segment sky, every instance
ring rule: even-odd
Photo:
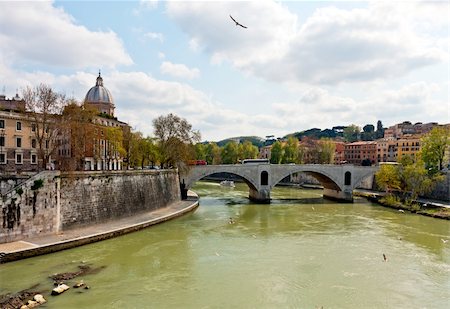
[[[159,116],[173,113],[186,119],[202,136],[203,141],[218,141],[228,137],[248,135],[281,137],[287,134],[314,128],[324,129],[340,125],[375,125],[379,119],[387,127],[404,121],[450,123],[450,75],[449,26],[450,6],[449,1],[225,1],[0,1],[0,92],[9,97],[42,83],[48,84],[55,90],[82,102],[88,90],[94,86],[100,69],[105,87],[112,93],[118,119],[128,123],[135,130],[153,136],[152,120]],[[230,15],[246,27],[236,26]]]

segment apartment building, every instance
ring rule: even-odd
[[[29,116],[25,111],[25,102],[16,94],[15,98],[9,99],[4,95],[0,95],[0,173],[31,172],[38,171],[38,157],[37,144],[34,133],[36,128]]]
[[[377,158],[376,162],[395,162],[397,158],[397,143],[395,139],[393,138],[384,138],[376,140],[377,148]]]
[[[396,141],[397,155],[397,160],[398,160],[404,156],[408,156],[414,159],[416,155],[421,149],[421,135],[404,135],[404,136]]]
[[[346,144],[344,149],[345,159],[346,163],[357,165],[361,165],[364,160],[370,160],[371,164],[377,163],[377,143],[373,141],[360,141]]]

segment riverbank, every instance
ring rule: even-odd
[[[400,211],[409,211],[409,212],[440,219],[450,220],[450,205],[445,203],[441,201],[437,201],[424,199],[419,199],[414,202],[414,205],[409,206],[401,202],[391,203],[386,202],[384,198],[386,193],[366,190],[355,190],[353,193],[354,196],[359,196],[364,197],[373,202],[385,207],[396,209]]]
[[[197,195],[193,192],[189,190],[188,195],[188,199],[171,203],[169,206],[108,222],[67,230],[61,233],[32,238],[24,240],[4,243],[0,244],[0,263],[4,263],[63,250],[95,242],[119,236],[145,228],[183,215],[196,209],[199,204]]]

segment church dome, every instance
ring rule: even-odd
[[[108,89],[103,86],[103,80],[99,71],[99,75],[96,80],[96,85],[90,89],[87,93],[85,97],[85,104],[89,105],[97,109],[99,113],[114,116],[114,110],[115,108],[113,102],[112,96]]]
[[[113,104],[113,101],[112,96],[108,89],[103,86],[103,80],[99,72],[99,76],[97,78],[96,85],[90,89],[87,93],[85,98],[85,102],[90,103],[108,103]]]

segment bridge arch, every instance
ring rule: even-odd
[[[181,177],[182,181],[184,180],[186,184],[186,189],[190,189],[194,183],[206,177],[216,174],[221,173],[225,173],[238,176],[242,178],[242,179],[247,185],[251,190],[257,190],[258,186],[259,185],[254,182],[254,179],[253,179],[244,173],[243,173],[238,170],[228,171],[230,170],[208,170],[206,169],[200,172],[200,173],[196,171],[190,172],[190,173],[186,180],[182,175]]]
[[[370,170],[364,173],[360,173],[356,179],[355,178],[352,184],[352,188],[357,188],[361,183],[364,179],[370,176],[374,176],[377,170]]]
[[[291,169],[282,174],[277,177],[273,177],[270,188],[273,189],[281,180],[290,175],[301,172],[312,176],[319,181],[324,188],[339,191],[343,189],[338,185],[339,181],[329,174],[323,171],[318,171],[308,168],[300,167],[302,168]]]

